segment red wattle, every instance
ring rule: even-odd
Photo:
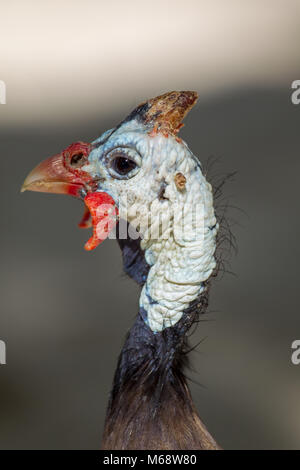
[[[86,243],[84,248],[89,251],[95,248],[103,241],[107,238],[109,234],[116,224],[118,216],[118,211],[115,202],[111,196],[104,192],[89,192],[84,199],[84,201],[92,217],[93,235]]]

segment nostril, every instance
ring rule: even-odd
[[[76,168],[80,167],[83,163],[84,159],[84,154],[82,152],[78,152],[80,153],[74,154],[71,158],[70,163],[72,167]]]

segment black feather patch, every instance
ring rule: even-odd
[[[218,446],[201,422],[194,407],[184,373],[188,360],[187,355],[189,351],[186,334],[188,330],[200,314],[204,312],[208,304],[207,291],[184,312],[180,321],[174,326],[154,334],[142,317],[142,312],[139,313],[133,326],[128,334],[120,356],[108,407],[102,445],[102,449],[202,449],[206,448],[217,449]]]
[[[123,266],[125,273],[133,279],[140,285],[142,286],[146,281],[150,267],[147,263],[145,259],[144,252],[140,247],[140,238],[134,239],[130,238],[127,223],[127,238],[123,239],[119,238],[119,223],[116,231],[118,243],[122,251]]]

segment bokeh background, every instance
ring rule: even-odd
[[[227,449],[257,449],[300,448],[300,367],[291,364],[291,341],[300,338],[299,291],[299,181],[300,107],[291,103],[291,82],[300,78],[299,46],[300,42],[300,2],[296,0],[158,1],[26,1],[2,0],[1,6],[0,51],[0,77],[7,85],[7,104],[0,105],[1,227],[0,338],[7,343],[7,365],[0,365],[0,448],[8,449],[99,449],[106,405],[117,359],[126,332],[132,323],[138,306],[138,289],[122,272],[120,253],[116,242],[109,240],[92,253],[84,252],[83,245],[90,234],[76,227],[83,209],[79,201],[58,196],[19,192],[22,181],[35,164],[77,140],[91,141],[106,129],[114,126],[139,102],[168,90],[192,89],[200,92],[199,102],[187,118],[181,135],[204,164],[212,156],[218,160],[212,169],[213,177],[235,171],[237,176],[224,187],[224,201],[230,201],[229,217],[237,240],[238,254],[231,257],[230,273],[214,282],[209,312],[192,338],[192,343],[203,340],[193,355],[192,392],[201,417],[220,444]]]

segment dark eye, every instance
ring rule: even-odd
[[[111,165],[114,171],[118,173],[123,176],[126,175],[134,169],[135,169],[137,165],[134,161],[127,157],[122,155],[116,155],[113,159]]]
[[[141,157],[135,149],[131,148],[119,147],[109,152],[106,156],[108,165],[108,169],[111,175],[112,176],[119,179],[128,179],[134,176],[138,171],[141,164]]]
[[[72,167],[77,168],[81,166],[84,161],[84,154],[82,152],[78,152],[80,153],[74,154],[71,158],[70,163]]]

